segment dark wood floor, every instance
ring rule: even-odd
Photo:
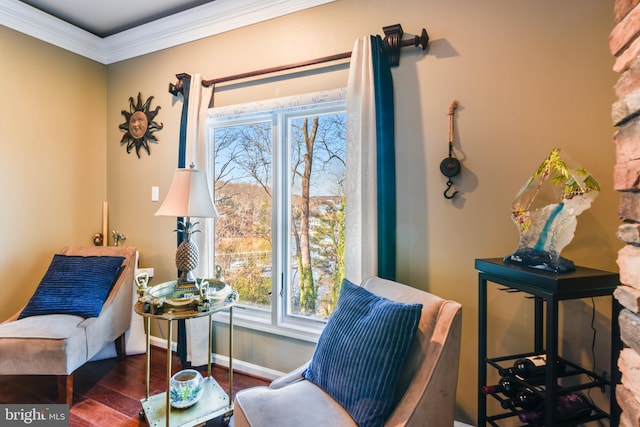
[[[75,374],[73,404],[70,410],[70,427],[92,427],[147,426],[146,421],[140,419],[141,404],[140,400],[145,397],[145,379],[146,355],[127,356],[124,361],[110,359],[88,363],[77,370]],[[57,403],[57,383],[55,377],[35,376],[0,376],[0,403],[7,404],[18,403],[38,404]],[[150,395],[162,392],[166,389],[166,350],[152,347],[151,356]],[[234,369],[233,383],[234,393],[239,390],[257,385],[266,385],[269,381],[240,373]],[[228,390],[228,369],[216,366],[212,368],[212,375],[224,390]],[[172,360],[173,374],[182,369],[179,359],[175,354]],[[208,422],[207,426],[219,424],[219,420]],[[200,370],[206,376],[206,366]]]

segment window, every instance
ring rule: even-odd
[[[239,294],[240,317],[276,330],[319,331],[335,307],[343,276],[344,234],[344,207],[346,109],[343,89],[302,96],[211,110],[208,124],[210,163],[209,177],[213,177],[216,207],[222,216],[215,223],[215,264],[222,267],[224,278]]]

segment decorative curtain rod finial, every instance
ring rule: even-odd
[[[426,29],[423,28],[420,36],[415,35],[414,40],[414,46],[416,47],[421,46],[423,51],[427,49],[429,41],[429,36],[426,30]]]
[[[423,51],[426,50],[429,42],[429,37],[427,31],[423,28],[420,36],[416,36],[412,39],[402,40],[404,34],[401,24],[390,25],[382,28],[385,35],[384,41],[384,52],[388,55],[390,66],[394,67],[399,65],[400,51],[402,47],[412,45],[416,47],[421,46]]]
[[[190,77],[188,74],[184,73],[180,73],[175,75],[178,80],[175,84],[171,83],[169,83],[169,87],[168,92],[177,97],[179,93],[184,95],[184,84],[183,79],[186,77]]]
[[[169,93],[170,93],[175,96],[178,96],[178,94],[183,93],[183,87],[184,89],[183,82],[179,81],[175,83],[177,84],[169,83],[169,90],[168,88]]]

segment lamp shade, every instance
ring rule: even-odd
[[[175,174],[167,195],[163,203],[155,214],[157,216],[188,217],[213,218],[220,217],[212,202],[207,183],[205,171],[189,168],[176,169]]]

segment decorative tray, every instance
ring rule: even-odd
[[[169,311],[175,312],[180,311],[199,311],[197,312],[209,311],[211,306],[229,300],[236,300],[238,296],[236,291],[233,291],[230,286],[218,279],[198,279],[193,283],[180,283],[173,281],[164,283],[150,287],[145,286],[147,282],[141,278],[136,277],[136,282],[138,285],[138,299],[143,305],[145,313],[160,314]]]

